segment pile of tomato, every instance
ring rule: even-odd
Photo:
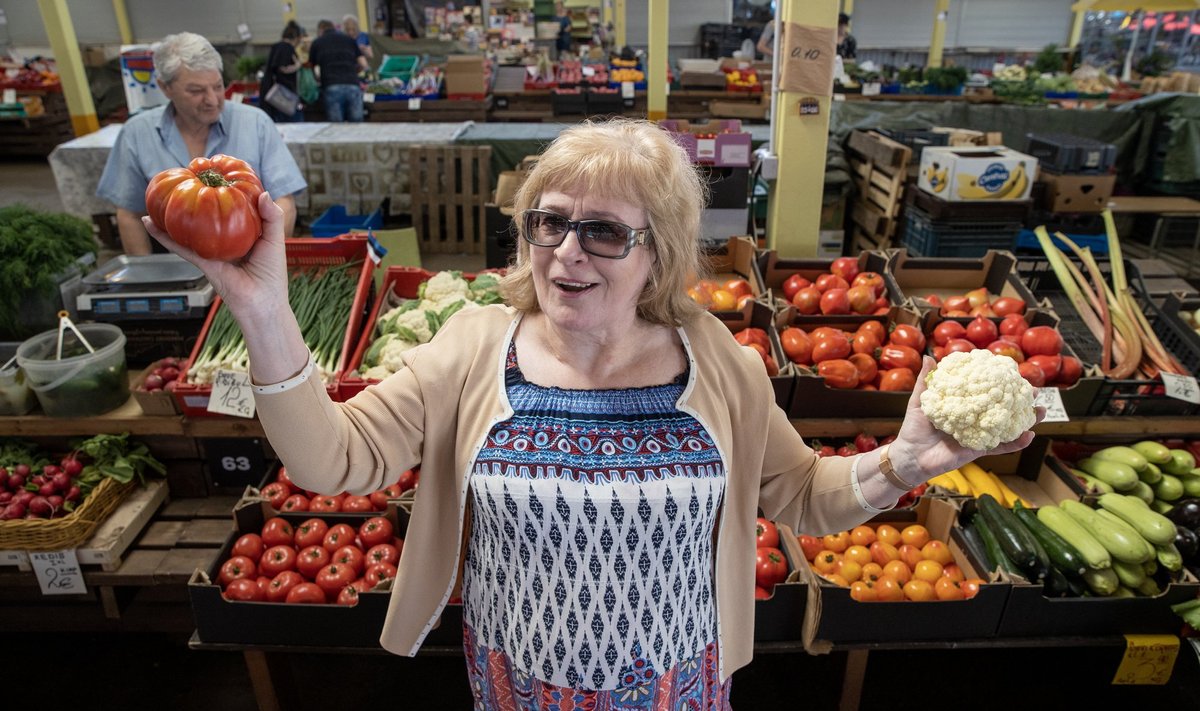
[[[754,300],[753,290],[749,282],[745,279],[737,277],[722,282],[709,279],[703,279],[687,289],[688,297],[709,311],[730,311],[743,309],[746,305]]]
[[[789,574],[787,560],[780,546],[780,534],[776,524],[759,516],[756,526],[756,584],[755,595],[756,599],[766,599],[772,596],[775,585],[784,582]]]
[[[238,538],[231,549],[231,556],[220,565],[217,583],[221,586],[225,599],[232,601],[355,605],[359,595],[394,577],[403,548],[403,539],[396,537],[392,520],[382,516],[365,519],[357,528],[345,523],[330,525],[322,518],[311,518],[296,526],[280,516],[267,519],[259,533],[246,533]]]
[[[858,258],[842,257],[833,261],[829,272],[821,274],[811,280],[798,273],[793,274],[784,281],[781,287],[783,299],[793,306],[800,314],[809,315],[888,314],[890,306],[883,277],[876,272],[860,272]]]
[[[302,489],[294,484],[289,477],[285,467],[280,466],[275,480],[262,488],[259,493],[275,510],[286,512],[349,513],[365,513],[385,511],[389,500],[398,498],[405,492],[416,487],[419,480],[419,470],[407,470],[401,473],[398,482],[366,495],[351,495],[344,493],[333,495],[322,495]]]
[[[986,349],[996,354],[1010,357],[1017,363],[1021,376],[1037,388],[1047,385],[1069,387],[1075,384],[1082,375],[1083,367],[1079,359],[1069,354],[1063,355],[1064,344],[1061,334],[1051,326],[1030,326],[1023,315],[1010,313],[997,323],[981,314],[965,325],[952,319],[941,320],[932,328],[931,336],[933,357],[939,361],[950,353]]]
[[[754,327],[749,327],[734,333],[735,340],[742,345],[756,351],[761,357],[769,377],[773,377],[779,374],[779,367],[772,353],[769,335],[765,329]]]
[[[889,333],[881,320],[864,321],[853,333],[831,326],[817,327],[810,332],[794,326],[786,328],[780,333],[781,346],[786,356],[796,365],[811,366],[814,373],[824,378],[827,386],[837,389],[879,390],[887,392],[913,390],[927,340],[919,327],[906,324],[896,324]]]

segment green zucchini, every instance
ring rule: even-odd
[[[1140,564],[1127,563],[1114,559],[1112,568],[1116,573],[1121,584],[1132,589],[1136,589],[1147,578]]]
[[[972,517],[972,524],[984,544],[988,554],[994,564],[993,570],[999,569],[1008,573],[1014,572],[1014,567],[1002,551],[996,538],[981,514],[977,513]]]
[[[1117,590],[1120,585],[1118,575],[1111,567],[1103,570],[1094,569],[1090,569],[1085,572],[1083,577],[1085,582],[1095,595],[1106,596],[1113,595]]]
[[[1183,560],[1180,552],[1172,542],[1171,544],[1156,546],[1156,561],[1169,571],[1173,572],[1177,572],[1181,570],[1183,566]]]
[[[1066,597],[1072,594],[1070,585],[1068,580],[1064,573],[1052,565],[1046,567],[1047,574],[1045,578],[1043,595],[1047,597]]]
[[[1100,518],[1108,520],[1116,527],[1121,529],[1127,535],[1137,542],[1140,542],[1145,552],[1145,556],[1146,560],[1153,560],[1155,557],[1154,545],[1141,536],[1134,528],[1125,521],[1111,512],[1104,509],[1097,509],[1096,513]]]
[[[1095,452],[1092,456],[1095,458],[1107,461],[1115,461],[1126,465],[1139,472],[1145,469],[1148,461],[1145,457],[1133,448],[1124,446],[1110,446]]]
[[[1096,500],[1103,509],[1110,511],[1131,525],[1145,539],[1155,545],[1165,545],[1171,543],[1175,540],[1175,526],[1169,519],[1131,501],[1126,497],[1116,493],[1102,495]]]
[[[1099,544],[1103,546],[1113,558],[1127,562],[1140,563],[1153,556],[1147,555],[1145,540],[1138,535],[1130,536],[1127,532],[1101,517],[1099,513],[1078,501],[1065,500],[1059,504],[1066,513],[1093,536]]]
[[[1160,469],[1154,464],[1147,463],[1146,468],[1138,472],[1139,480],[1144,483],[1149,485],[1153,485],[1159,482],[1163,475]]]
[[[962,526],[963,540],[966,549],[973,562],[978,562],[979,566],[984,570],[989,571],[995,570],[996,566],[996,562],[991,557],[977,529],[972,525]]]
[[[1156,499],[1150,505],[1150,509],[1157,513],[1165,515],[1171,511],[1174,507],[1174,504]]]
[[[1132,445],[1132,448],[1149,462],[1156,465],[1160,465],[1170,461],[1171,457],[1170,450],[1162,444],[1152,441],[1141,441]]]
[[[1068,575],[1077,577],[1083,573],[1088,566],[1081,554],[1065,540],[1039,520],[1036,512],[1016,502],[1013,511],[1018,520],[1025,526],[1048,555],[1050,563],[1057,569]]]
[[[1111,565],[1111,555],[1090,533],[1061,508],[1054,506],[1044,506],[1037,510],[1038,520],[1060,536],[1080,554],[1088,567],[1103,570]]]
[[[1180,478],[1169,474],[1164,474],[1158,482],[1152,486],[1155,498],[1166,501],[1175,501],[1183,497],[1184,491],[1184,487]]]
[[[1162,593],[1162,591],[1153,577],[1146,577],[1141,585],[1136,588],[1136,591],[1140,594],[1147,597],[1155,597]]]
[[[1046,572],[1041,567],[1036,542],[1028,531],[1017,520],[1011,511],[1005,508],[991,495],[984,493],[976,499],[977,505],[989,528],[995,536],[1000,548],[1009,559],[1022,572],[1032,575],[1031,580],[1041,580]]]
[[[1139,480],[1136,470],[1124,463],[1100,459],[1092,457],[1078,461],[1078,467],[1088,473],[1106,482],[1117,491],[1129,491]]]
[[[1139,596],[1133,591],[1126,587],[1118,585],[1116,590],[1107,597],[1116,598],[1133,598]]]
[[[1141,480],[1135,483],[1134,487],[1124,492],[1113,491],[1114,494],[1123,494],[1128,495],[1137,499],[1148,505],[1156,498],[1153,488]]]
[[[1096,490],[1102,493],[1111,493],[1115,491],[1111,485],[1106,482],[1078,469],[1070,469],[1071,474],[1082,480],[1088,487]]]
[[[1142,563],[1143,571],[1147,576],[1156,574],[1158,567],[1158,563],[1156,559],[1152,559]]]

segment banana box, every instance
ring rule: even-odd
[[[1036,158],[1002,146],[970,147],[927,147],[922,151],[918,177],[918,188],[943,200],[959,202],[1023,200],[1028,198],[1037,173],[1038,162]]]

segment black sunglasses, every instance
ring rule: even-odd
[[[575,230],[581,249],[592,255],[605,258],[620,259],[626,257],[635,245],[645,244],[650,232],[648,228],[636,229],[622,223],[605,220],[584,220],[574,221],[552,212],[538,209],[529,209],[522,212],[523,234],[526,241],[535,246],[555,247],[563,243],[568,232]]]

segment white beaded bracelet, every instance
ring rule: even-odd
[[[307,381],[312,375],[315,367],[315,363],[310,352],[305,366],[297,375],[277,383],[265,385],[261,385],[251,384],[252,390],[256,395],[266,395],[283,393]]]

